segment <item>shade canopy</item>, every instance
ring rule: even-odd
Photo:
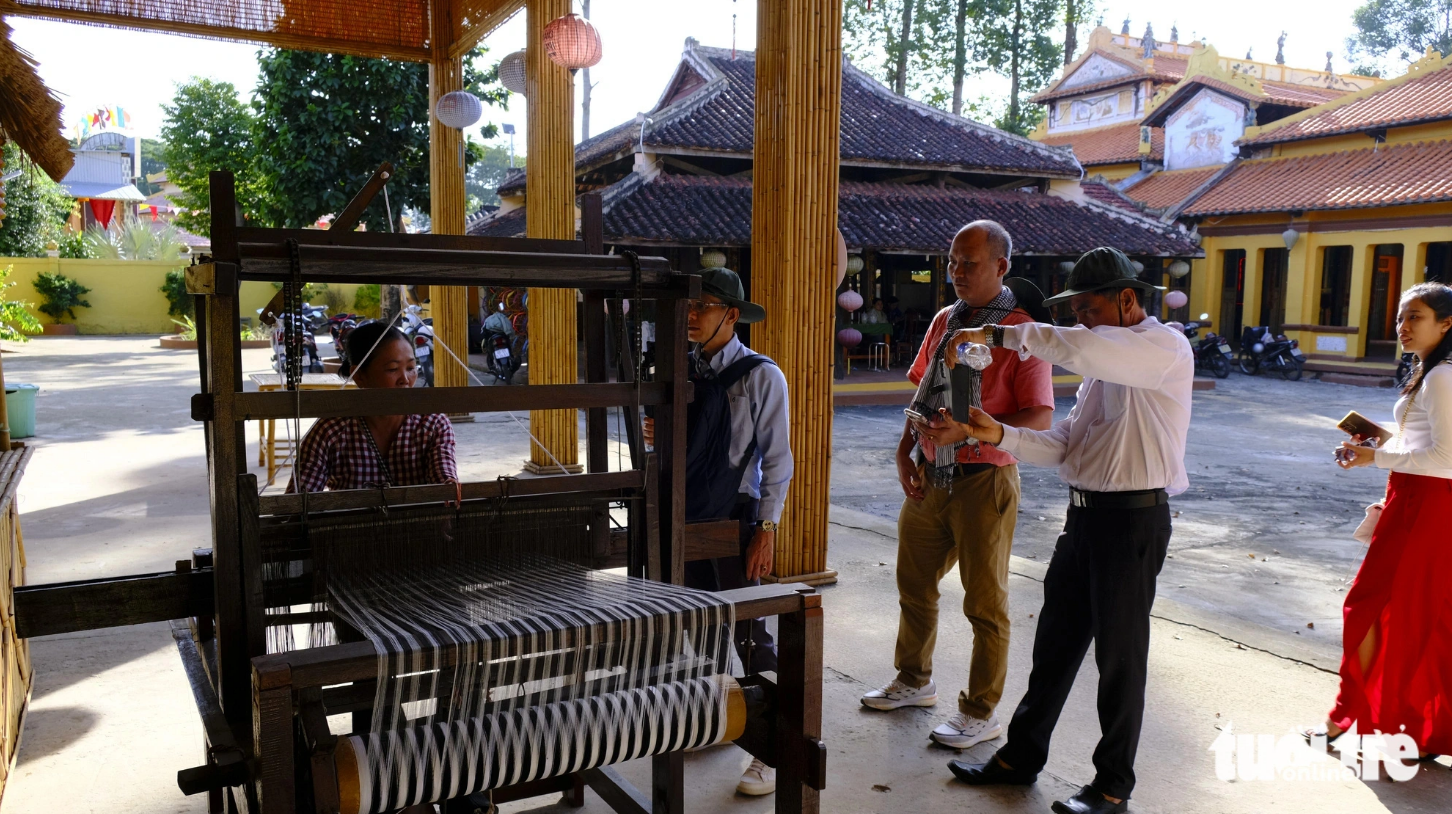
[[[58,181],[71,169],[73,158],[66,140],[61,134],[61,104],[45,86],[36,71],[36,63],[29,55],[14,45],[10,38],[11,28],[0,18],[0,132],[14,140],[26,154],[53,179]],[[5,10],[5,0],[0,0],[0,11]]]

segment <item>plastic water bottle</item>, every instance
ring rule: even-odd
[[[957,360],[959,364],[965,365],[976,371],[982,371],[992,363],[991,349],[986,345],[968,342],[964,342],[957,345]]]

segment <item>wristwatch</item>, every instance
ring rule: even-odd
[[[758,528],[762,531],[771,532],[775,532],[778,530],[779,526],[777,522],[768,520],[762,520],[757,523]]]

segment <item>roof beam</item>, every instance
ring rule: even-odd
[[[453,42],[449,46],[450,58],[459,58],[471,51],[486,37],[524,8],[525,0],[460,0]]]

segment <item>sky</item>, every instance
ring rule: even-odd
[[[256,45],[11,17],[15,42],[39,60],[41,77],[65,104],[64,118],[68,128],[84,113],[104,105],[121,106],[132,115],[134,128],[145,137],[157,136],[163,121],[162,105],[171,101],[177,84],[197,75],[231,83],[248,99],[256,80]],[[731,48],[734,13],[737,46],[745,51],[755,47],[755,4],[747,0],[592,0],[591,18],[601,33],[605,56],[591,72],[595,84],[592,107],[592,132],[598,133],[653,107],[678,62],[686,37],[695,36],[703,45]],[[1255,58],[1270,61],[1275,53],[1277,36],[1287,31],[1286,62],[1297,67],[1322,68],[1329,49],[1339,70],[1348,69],[1344,41],[1352,33],[1351,12],[1365,0],[1228,0],[1169,9],[1158,0],[1099,0],[1106,25],[1117,32],[1126,16],[1136,37],[1152,22],[1157,39],[1167,39],[1172,25],[1178,26],[1182,41],[1204,37],[1224,55],[1242,56],[1251,47]],[[486,39],[490,62],[525,46],[524,14],[519,14]],[[517,149],[525,153],[525,114],[523,98],[515,95],[508,111],[487,107],[483,123],[515,123]],[[1003,84],[992,77],[984,77],[977,93]]]

